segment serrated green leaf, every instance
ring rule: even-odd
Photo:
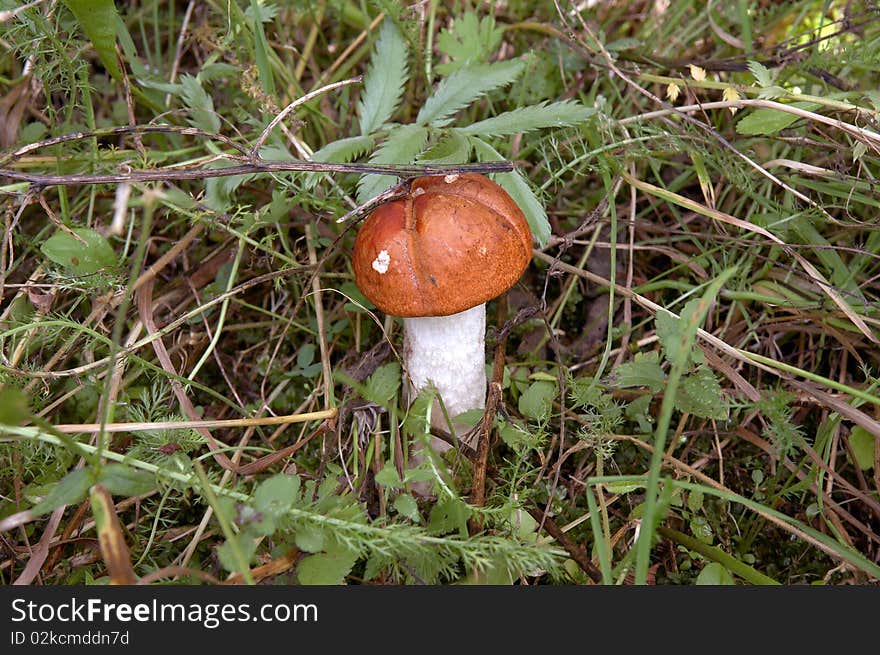
[[[376,483],[390,489],[396,489],[402,487],[402,482],[395,466],[391,462],[387,462],[383,468],[374,477]]]
[[[156,485],[154,475],[146,471],[136,469],[121,463],[113,463],[102,466],[98,482],[103,484],[112,495],[129,497],[143,495],[155,489]]]
[[[416,500],[410,494],[400,494],[394,501],[393,506],[395,510],[401,515],[417,523],[420,522],[421,517],[420,516]]]
[[[659,353],[654,351],[647,353],[637,353],[632,362],[624,363],[615,369],[614,374],[615,386],[620,388],[639,387],[647,387],[653,393],[657,393],[663,389],[666,383],[666,376],[659,362]]]
[[[471,144],[469,140],[456,130],[449,130],[441,139],[438,143],[424,151],[418,158],[418,163],[444,164],[455,164],[467,162],[470,158]]]
[[[30,510],[35,517],[52,511],[60,506],[80,503],[86,496],[90,487],[95,483],[95,477],[94,470],[89,467],[83,467],[69,472],[61,480],[56,483],[45,497]]]
[[[625,411],[626,417],[639,423],[639,431],[646,434],[652,432],[653,428],[652,423],[654,418],[650,415],[649,411],[652,400],[651,394],[645,394],[633,400],[627,404]]]
[[[430,513],[427,529],[430,534],[435,535],[449,534],[457,531],[462,538],[468,538],[467,521],[470,517],[472,512],[470,508],[458,498],[449,498],[436,504]]]
[[[552,406],[552,402],[557,394],[557,388],[556,384],[546,381],[536,381],[529,386],[521,395],[518,402],[518,410],[525,416],[541,421],[545,420],[549,417]]]
[[[198,78],[188,74],[183,74],[180,79],[180,96],[186,106],[190,109],[188,121],[192,126],[205,131],[215,133],[220,131],[221,124],[220,119],[214,109],[214,104],[212,99],[202,87]]]
[[[387,139],[373,154],[369,159],[370,163],[385,164],[410,164],[423,151],[427,137],[427,130],[423,127],[416,125],[404,125],[393,128]],[[365,203],[395,183],[397,179],[395,176],[369,174],[361,177],[358,182],[358,203]]]
[[[550,223],[543,205],[535,195],[529,183],[518,170],[510,173],[495,174],[494,179],[511,197],[524,213],[530,228],[532,235],[539,247],[544,247],[548,242],[551,235]]]
[[[765,87],[772,85],[772,78],[770,70],[768,69],[761,63],[750,59],[747,64],[748,69],[752,74],[758,86]]]
[[[361,134],[368,135],[376,130],[389,120],[399,105],[408,76],[407,60],[408,56],[407,45],[402,33],[390,18],[383,22],[375,49],[364,77],[364,90],[358,105]]]
[[[678,318],[665,311],[658,311],[655,317],[655,330],[662,347],[665,359],[671,363],[677,361],[682,345],[682,341],[687,323],[693,315],[699,303],[699,299],[692,299],[685,304]],[[694,361],[695,348],[688,356],[687,361]]]
[[[856,459],[856,464],[863,470],[868,470],[873,468],[877,438],[865,429],[860,426],[854,426],[851,431],[849,441],[851,448]]]
[[[64,4],[69,8],[92,44],[106,70],[118,81],[122,81],[122,75],[117,60],[116,52],[117,20],[118,15],[114,0],[63,0]]]
[[[400,387],[402,378],[400,365],[396,362],[391,362],[379,367],[367,380],[365,384],[364,395],[366,399],[381,405],[386,405],[397,393]]]
[[[240,175],[217,177],[212,177],[207,180],[205,186],[205,204],[211,209],[220,212],[230,209],[232,203],[231,199],[233,194],[241,185],[254,179],[256,174],[247,174],[245,175]],[[232,164],[216,162],[207,166],[210,168],[222,168],[230,166]]]
[[[71,234],[65,231],[59,231],[54,234],[42,244],[40,249],[43,254],[53,262],[69,269],[75,275],[87,275],[95,273],[103,269],[110,269],[115,267],[117,262],[115,253],[109,243],[101,234],[89,228],[74,228]]]
[[[513,82],[523,70],[524,64],[520,59],[508,61],[477,65],[461,68],[442,80],[432,95],[425,101],[417,117],[417,124],[443,127],[451,122],[453,114],[490,92]]]
[[[447,75],[466,65],[486,62],[491,54],[497,49],[503,36],[503,29],[496,27],[494,18],[491,14],[479,19],[475,13],[470,11],[456,19],[451,29],[444,29],[437,38],[437,49],[449,57],[450,61],[437,65],[435,70],[442,75]]]
[[[260,483],[254,493],[254,507],[257,511],[279,516],[285,512],[296,502],[300,499],[300,490],[301,482],[299,476],[280,473],[269,478]]]
[[[344,583],[344,579],[350,572],[357,560],[357,556],[346,550],[340,548],[324,553],[315,554],[305,558],[298,563],[296,571],[299,583],[303,585],[338,585]]]
[[[705,566],[696,579],[696,585],[734,585],[735,583],[731,573],[721,564],[717,562],[710,562]]]
[[[595,114],[597,110],[585,106],[575,101],[567,100],[549,104],[545,101],[539,104],[518,108],[484,120],[457,129],[464,134],[479,136],[503,136],[534,131],[539,129],[569,127],[579,124]]]
[[[30,416],[30,401],[27,395],[20,389],[13,387],[5,387],[0,394],[0,425],[14,426],[23,424]]]
[[[728,416],[728,405],[723,396],[720,384],[711,369],[705,366],[700,366],[692,373],[684,377],[675,403],[677,409],[700,417],[721,420],[725,420]]]
[[[363,155],[372,148],[375,142],[371,136],[357,136],[333,141],[312,154],[311,161],[330,163],[345,163],[353,161]],[[328,173],[308,173],[305,178],[305,189],[311,189]]]
[[[736,129],[737,133],[750,136],[759,135],[770,135],[788,127],[800,119],[797,115],[779,110],[766,108],[760,108],[746,115],[736,123]],[[792,103],[791,107],[796,107],[809,111],[815,110],[819,106],[814,103]]]
[[[315,526],[303,525],[296,532],[294,537],[297,548],[305,552],[316,553],[322,550],[325,544],[325,536],[323,531]]]

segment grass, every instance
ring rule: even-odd
[[[113,2],[0,2],[0,582],[50,585],[124,583],[427,584],[877,584],[880,579],[880,245],[875,188],[880,162],[879,28],[870,4],[827,1],[714,3],[618,1],[589,8],[533,2],[484,3],[286,2],[128,2],[118,24]],[[516,287],[490,304],[486,361],[497,387],[486,409],[465,415],[487,447],[433,454],[431,444],[450,435],[430,426],[430,393],[408,403],[401,384],[401,322],[376,310],[355,286],[350,259],[357,223],[408,174],[466,166],[490,173],[523,208],[536,240],[532,263]]]

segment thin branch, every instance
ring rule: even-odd
[[[20,182],[29,182],[40,187],[171,181],[198,180],[213,178],[266,173],[279,173],[295,171],[391,175],[399,177],[477,173],[483,174],[509,172],[514,170],[513,162],[505,161],[450,165],[391,165],[350,163],[341,164],[305,161],[284,161],[258,160],[251,163],[246,163],[221,168],[201,169],[160,168],[119,173],[55,175],[34,174],[0,168],[0,177]]]

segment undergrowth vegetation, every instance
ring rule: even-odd
[[[0,578],[4,584],[207,583],[348,584],[876,584],[880,578],[880,241],[876,187],[880,166],[880,8],[868,2],[739,0],[727,3],[667,1],[394,3],[375,0],[36,1],[0,0]],[[489,173],[522,207],[535,237],[533,262],[515,288],[490,303],[486,363],[495,390],[487,409],[462,416],[489,448],[432,450],[437,439],[455,440],[431,424],[431,392],[408,402],[401,361],[401,321],[375,309],[355,286],[350,259],[358,221],[420,171],[458,171],[464,164]]]

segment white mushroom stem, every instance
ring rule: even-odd
[[[481,304],[466,311],[448,316],[438,317],[404,318],[404,363],[409,376],[413,396],[432,385],[439,393],[450,419],[468,410],[484,408],[487,388],[485,361],[485,335],[486,315],[485,304]],[[448,429],[447,421],[436,402],[432,414],[432,422],[435,426]],[[458,425],[453,424],[460,439],[463,435]]]

